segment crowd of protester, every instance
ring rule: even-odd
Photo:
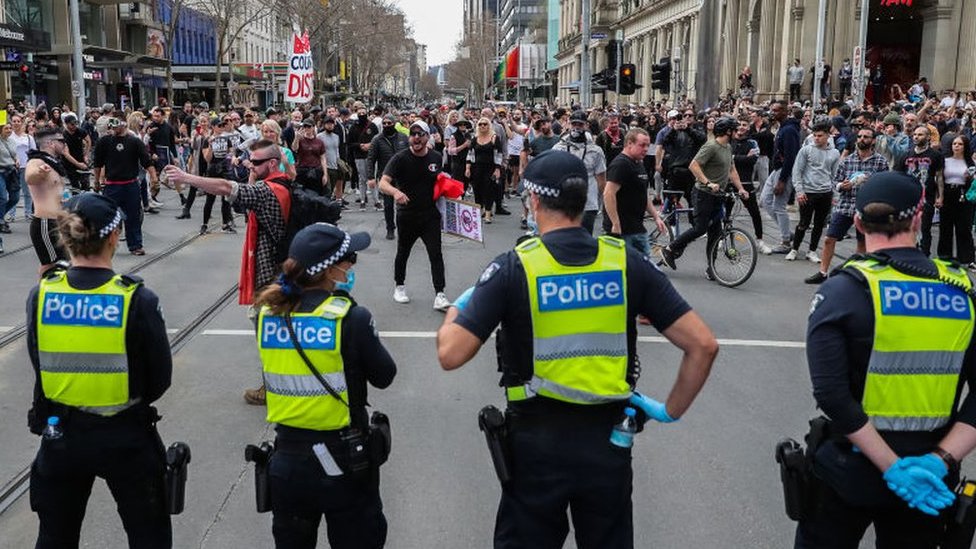
[[[614,181],[614,161],[633,142],[634,131],[646,133],[650,141],[640,163],[657,205],[663,189],[683,190],[690,201],[694,178],[688,167],[719,118],[732,117],[739,123],[731,144],[735,166],[750,196],[743,201],[762,254],[782,253],[786,261],[803,257],[822,266],[807,282],[825,280],[836,241],[851,236],[850,209],[858,183],[875,170],[891,169],[907,171],[926,187],[926,215],[920,247],[929,253],[932,224],[940,224],[937,256],[973,265],[973,204],[965,197],[974,179],[972,138],[976,128],[975,93],[929,92],[919,81],[905,95],[892,88],[892,102],[880,105],[835,101],[814,109],[808,102],[777,100],[755,101],[752,93],[729,94],[708,109],[686,100],[581,109],[578,105],[511,103],[475,107],[448,101],[405,110],[350,99],[334,106],[302,106],[291,110],[215,108],[203,101],[171,108],[164,100],[149,109],[124,111],[109,103],[80,115],[63,106],[7,104],[7,123],[0,134],[0,233],[10,232],[13,221],[31,216],[31,204],[22,179],[27,152],[36,147],[31,136],[40,127],[51,125],[63,128],[67,151],[64,162],[72,187],[83,191],[99,185],[88,172],[98,140],[111,132],[109,121],[119,120],[144,144],[157,174],[168,164],[176,164],[197,175],[246,181],[249,145],[263,138],[280,145],[285,153],[278,168],[302,186],[343,202],[344,208],[384,211],[388,239],[394,239],[396,206],[392,197],[377,191],[388,160],[407,147],[410,127],[420,120],[430,129],[427,146],[441,157],[444,171],[465,185],[465,198],[480,205],[486,225],[500,215],[520,214],[523,229],[531,229],[531,217],[521,198],[525,194],[521,174],[534,156],[556,146],[583,158],[591,174],[592,200],[587,204],[586,225],[591,230],[603,205],[607,180],[616,193],[626,181]],[[139,169],[142,214],[159,214],[161,185],[172,188],[183,207],[177,219],[192,220],[197,189],[185,189]],[[221,228],[225,233],[237,230],[229,203],[221,197]],[[206,195],[199,231],[206,233],[217,197]],[[761,209],[767,212],[779,234],[765,234]],[[799,222],[792,226],[790,212],[799,209]],[[826,231],[823,257],[818,253],[821,237]],[[749,87],[751,72],[744,70],[743,82]],[[810,231],[806,253],[799,249]],[[616,216],[603,214],[605,222]]]

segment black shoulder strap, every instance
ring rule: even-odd
[[[956,281],[944,276],[937,270],[933,272],[899,260],[896,260],[886,255],[876,254],[867,254],[866,257],[877,261],[882,264],[890,266],[900,272],[907,275],[939,281],[949,286],[959,289],[968,295],[973,303],[976,304],[976,289],[972,288],[968,288]]]
[[[348,408],[349,405],[318,371],[311,362],[301,346],[295,333],[292,325],[290,312],[285,312],[284,316],[286,327],[295,349],[311,372],[330,395],[341,402]]]

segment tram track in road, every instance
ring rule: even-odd
[[[14,256],[14,255],[24,251],[29,250],[33,248],[32,244],[27,244],[20,246],[0,253],[0,259]]]
[[[175,355],[183,349],[202,329],[207,324],[227,305],[231,302],[238,292],[238,285],[234,284],[199,314],[175,333],[170,339],[171,354]],[[30,463],[0,488],[0,517],[23,496],[29,489]],[[26,329],[22,326],[18,338],[26,333]],[[142,268],[148,265],[140,265],[130,273]],[[16,328],[7,334],[18,330]]]

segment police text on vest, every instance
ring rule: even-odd
[[[48,293],[44,297],[42,312],[41,323],[51,325],[67,325],[97,327],[122,327],[124,315],[124,298],[119,295],[94,294]]]
[[[605,271],[598,272],[568,275],[559,275],[539,277],[537,281],[537,289],[540,311],[556,311],[570,309],[578,309],[619,305],[624,302],[624,288],[622,271]]]
[[[335,320],[316,317],[292,317],[292,326],[302,348],[308,350],[335,350]],[[260,336],[261,348],[272,349],[294,349],[283,317],[265,316],[262,321]]]
[[[881,281],[879,285],[881,293],[881,306],[883,315],[931,317],[968,320],[970,316],[970,301],[967,295],[958,289],[941,283],[899,281]]]

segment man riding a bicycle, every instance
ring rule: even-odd
[[[722,231],[723,210],[726,190],[730,181],[743,199],[748,198],[748,192],[743,187],[733,163],[733,158],[729,141],[737,126],[736,119],[725,116],[714,123],[714,139],[704,144],[688,167],[695,177],[693,226],[681,234],[667,247],[662,250],[662,262],[672,269],[676,269],[676,259],[682,255],[687,245],[702,235],[707,233],[706,254],[712,249],[712,245],[719,237]],[[710,279],[714,279],[712,271],[709,267],[705,274]]]

